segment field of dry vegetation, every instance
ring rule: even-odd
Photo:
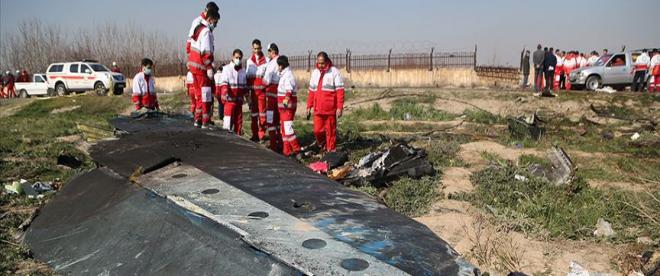
[[[571,262],[578,263],[591,272],[606,272],[615,275],[626,275],[634,271],[645,273],[658,262],[660,238],[660,131],[657,124],[660,120],[660,97],[634,93],[598,94],[583,92],[560,93],[559,98],[537,98],[526,90],[461,88],[406,89],[352,88],[347,93],[346,115],[339,120],[339,148],[348,151],[351,162],[355,162],[365,154],[398,142],[404,142],[425,150],[439,174],[419,179],[402,179],[377,187],[366,185],[352,188],[371,195],[394,209],[423,223],[483,271],[499,275],[519,270],[529,275],[566,275]],[[107,119],[130,110],[129,97],[101,97],[86,95],[58,98],[0,102],[0,182],[4,183],[18,179],[65,182],[69,177],[94,165],[85,152],[88,143],[85,132],[76,126],[82,124],[108,129]],[[30,200],[4,194],[0,197],[1,242],[0,273],[49,274],[50,270],[30,258],[29,250],[20,244],[20,224],[32,215],[45,200]],[[556,145],[562,147],[577,167],[574,181],[565,186],[554,186],[528,172],[529,165],[549,166],[545,151]],[[545,123],[546,135],[539,140],[511,138],[507,129],[507,118],[536,113]],[[174,79],[170,92],[159,95],[161,104],[166,112],[185,112],[187,98],[177,86],[180,80]],[[311,122],[306,120],[301,106],[296,119],[296,129],[303,144],[312,143]],[[85,164],[77,171],[56,166],[54,159],[63,152],[78,156]],[[605,237],[594,236],[599,218],[609,222],[616,234]],[[69,106],[81,106],[73,111],[60,110]],[[644,259],[655,252],[655,263]],[[640,139],[630,139],[636,132]]]

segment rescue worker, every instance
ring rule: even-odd
[[[650,71],[653,77],[653,81],[654,82],[650,83],[649,92],[658,92],[659,89],[660,91],[660,50],[654,48],[653,53],[653,57],[651,58],[650,65]]]
[[[636,92],[640,92],[644,89],[646,81],[646,75],[650,66],[651,61],[646,49],[643,49],[641,54],[636,59],[633,64],[634,67],[632,72],[634,75],[632,85],[632,91]]]
[[[588,66],[592,66],[594,64],[598,61],[600,57],[599,58],[598,52],[594,51],[592,51],[587,63]]]
[[[277,62],[279,68],[280,80],[278,85],[277,98],[280,117],[280,126],[282,131],[283,149],[284,156],[289,157],[294,157],[299,160],[303,159],[300,153],[301,149],[297,138],[295,134],[293,123],[297,106],[297,88],[295,78],[292,71],[289,66],[289,62],[287,56],[279,56]]]
[[[5,76],[3,80],[4,84],[4,86],[3,93],[5,98],[14,98],[16,97],[15,90],[14,86],[15,80],[14,76],[12,75],[10,71],[7,71]]]
[[[22,70],[24,71],[21,71],[16,80],[16,82],[30,82],[30,78],[28,73],[26,69]]]
[[[245,70],[242,66],[242,62],[243,54],[241,50],[235,49],[232,54],[232,61],[223,68],[220,80],[220,84],[221,102],[224,106],[223,129],[229,130],[241,136],[242,123],[243,121],[242,114],[242,107],[246,93],[247,95],[247,79]]]
[[[153,72],[153,61],[145,57],[141,62],[141,72],[137,73],[133,79],[133,87],[132,100],[135,105],[136,111],[138,111],[143,108],[150,110],[159,110],[159,105],[157,99],[155,88],[155,78]]]
[[[192,37],[194,36],[196,27],[201,24],[202,21],[207,21],[207,16],[209,12],[213,12],[215,13],[219,12],[219,8],[215,2],[208,2],[206,5],[205,9],[199,16],[195,18],[191,24],[186,45],[186,54],[189,54],[191,49]]]
[[[194,119],[195,119],[194,126],[197,127],[208,128],[210,118],[209,114],[210,104],[212,100],[213,94],[212,88],[213,84],[212,80],[214,75],[212,64],[214,60],[214,42],[213,31],[219,20],[220,16],[217,11],[210,11],[206,13],[206,20],[202,20],[199,25],[195,28],[194,33],[191,39],[190,49],[187,66],[193,75],[193,82],[196,101]]]
[[[213,90],[214,99],[213,100],[218,102],[218,113],[219,119],[223,120],[224,112],[224,107],[222,103],[221,96],[221,92],[220,87],[223,68],[225,65],[224,63],[216,67],[214,66],[215,70],[214,79],[213,78],[214,83]],[[213,118],[211,115],[211,123],[213,122],[212,118]]]
[[[317,60],[316,69],[312,72],[309,87],[309,93],[307,103],[307,112],[308,118],[313,109],[313,115],[314,135],[319,146],[321,147],[325,146],[326,152],[332,152],[336,150],[336,136],[337,118],[343,115],[344,94],[345,93],[343,80],[339,70],[332,63],[326,52],[320,52],[317,56]]]
[[[263,141],[265,137],[266,127],[266,95],[264,89],[263,79],[269,59],[265,57],[262,48],[261,40],[255,39],[252,42],[252,56],[247,60],[246,69],[249,94],[249,106],[251,114],[251,127],[252,135],[251,140],[255,142]]]
[[[266,66],[266,69],[264,73],[263,83],[265,87],[266,101],[266,123],[269,139],[269,148],[276,152],[281,153],[282,149],[282,139],[279,126],[279,111],[277,107],[277,90],[279,83],[279,67],[277,64],[277,59],[279,56],[279,48],[274,42],[268,45],[268,52],[270,59]]]
[[[571,72],[576,69],[577,65],[576,56],[574,51],[570,51],[564,59],[563,66],[563,70],[566,77],[567,78],[569,78]],[[571,85],[570,81],[566,81],[565,84],[566,90],[571,90]]]
[[[112,66],[111,71],[115,73],[121,73],[121,69],[118,67],[117,63],[113,61],[112,64]]]
[[[558,91],[561,87],[562,77],[564,77],[563,68],[563,62],[564,60],[561,52],[558,48],[555,52],[555,56],[557,61],[554,73],[554,78],[553,89],[554,91]]]
[[[588,63],[588,59],[587,59],[585,54],[584,53],[580,53],[578,60],[579,68],[582,68],[587,67]]]
[[[188,70],[186,77],[185,83],[187,91],[188,96],[190,101],[190,107],[189,107],[191,114],[194,114],[195,112],[196,100],[195,96],[196,94],[194,88],[195,90],[195,88],[193,84],[193,74],[189,71]]]

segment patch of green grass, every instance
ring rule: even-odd
[[[471,141],[470,136],[443,133],[442,134],[434,136],[428,140],[419,140],[412,143],[411,145],[426,150],[428,160],[432,162],[434,166],[441,168],[446,167],[464,167],[468,165],[457,155],[460,149],[460,145]]]
[[[498,115],[489,112],[484,110],[476,109],[466,109],[463,114],[466,121],[478,123],[483,124],[496,124],[503,123],[506,121]]]
[[[365,108],[361,107],[351,112],[350,118],[354,120],[389,120],[390,118],[388,112],[383,109],[378,103],[374,103],[369,107]]]
[[[380,191],[379,189],[373,186],[369,185],[364,185],[362,186],[349,186],[349,189],[356,191],[365,193],[375,198],[378,198]]]
[[[424,177],[418,180],[409,178],[403,178],[394,182],[387,192],[385,198],[387,206],[400,213],[412,217],[416,217],[425,214],[429,211],[432,204],[441,196],[438,190],[438,177]]]
[[[619,242],[629,242],[639,236],[646,235],[657,239],[660,235],[660,229],[646,216],[637,209],[643,208],[652,215],[660,215],[660,202],[654,201],[649,195],[617,190],[602,190],[588,187],[585,181],[579,177],[570,185],[561,187],[549,184],[546,180],[534,177],[525,170],[501,160],[498,166],[490,166],[472,175],[471,180],[477,189],[472,193],[459,196],[475,205],[493,212],[496,218],[513,226],[516,230],[528,233],[534,233],[552,238],[583,239],[594,239],[592,234],[598,219],[602,218],[611,223],[618,234],[613,239]],[[514,175],[523,175],[529,179],[526,181],[515,180]],[[656,198],[660,196],[660,190],[652,192]],[[629,229],[636,229],[633,233]]]
[[[533,164],[539,164],[547,168],[551,166],[551,162],[546,158],[535,155],[529,154],[524,154],[519,157],[518,161],[521,167],[526,167]]]
[[[398,99],[393,102],[389,114],[390,118],[397,120],[409,120],[405,117],[410,117],[410,120],[433,121],[447,121],[455,119],[457,116],[453,114],[440,110],[435,109],[430,105],[423,102],[430,101],[424,97],[419,98],[408,98]],[[431,101],[435,101],[435,97],[430,97]]]

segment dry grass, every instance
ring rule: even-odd
[[[525,254],[525,250],[515,241],[510,232],[511,230],[502,226],[491,226],[482,215],[478,215],[473,224],[471,225],[472,229],[467,228],[471,226],[466,225],[464,230],[473,246],[470,250],[469,257],[473,258],[483,268],[489,268],[501,272],[508,272],[521,271],[522,267],[521,264]]]
[[[384,70],[355,70],[349,74],[343,69],[342,73],[348,85],[359,87],[373,87],[377,88],[388,87],[444,87],[448,86],[463,87],[472,87],[481,85],[480,80],[472,68],[460,68],[444,69],[445,68],[431,71],[424,69],[412,69],[392,70],[389,73]],[[304,70],[294,70],[298,84],[302,87],[306,87],[308,83],[310,74]]]
[[[156,90],[159,92],[169,92],[180,91],[185,89],[185,76],[176,76],[172,77],[156,77]],[[132,91],[132,78],[135,76],[126,76],[126,83],[127,91]],[[131,92],[125,92],[130,93]]]

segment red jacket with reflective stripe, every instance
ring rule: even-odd
[[[344,84],[339,70],[331,64],[327,64],[325,68],[315,69],[312,74],[309,85],[309,94],[307,102],[307,108],[314,108],[314,114],[323,115],[335,115],[337,110],[343,109],[345,89],[344,88]]]
[[[254,55],[247,61],[246,70],[248,85],[249,89],[262,90],[265,88],[263,83],[263,79],[265,74],[266,68],[269,61],[262,53],[259,59]]]
[[[214,39],[213,34],[209,28],[207,21],[203,20],[196,28],[192,38],[188,62],[187,65],[191,73],[197,75],[206,75],[207,70],[212,68],[212,63],[214,60]]]
[[[220,77],[219,84],[217,82],[216,84],[220,89],[221,100],[225,102],[235,102],[239,104],[243,102],[243,98],[247,91],[247,83],[246,72],[242,67],[237,70],[233,62],[223,67],[223,70]]]

